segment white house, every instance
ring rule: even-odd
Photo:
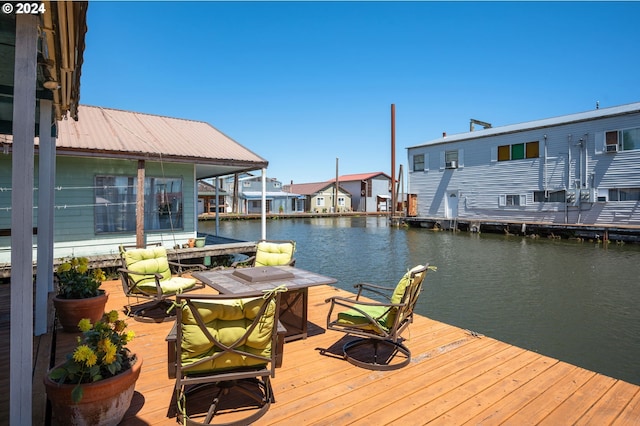
[[[408,148],[408,179],[409,191],[418,204],[412,215],[421,218],[521,221],[533,223],[615,225],[640,225],[640,102],[552,118],[447,136]]]

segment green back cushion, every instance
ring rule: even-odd
[[[226,353],[219,357],[209,360],[197,366],[189,367],[192,363],[214,355],[222,350],[209,340],[197,323],[189,306],[185,305],[182,309],[182,326],[181,359],[184,371],[188,373],[252,366],[265,365],[265,361],[250,356],[231,353]],[[242,299],[219,301],[194,300],[193,304],[202,317],[207,329],[216,340],[225,345],[231,345],[243,336],[255,318],[265,300],[261,297],[253,299]],[[269,358],[271,354],[272,333],[275,317],[275,301],[271,300],[260,322],[242,345],[238,346],[238,350]]]
[[[272,266],[285,265],[289,263],[293,257],[293,254],[295,249],[294,244],[290,243],[259,242],[257,246],[256,255],[255,266]]]
[[[388,331],[393,325],[397,314],[398,308],[394,307],[390,309],[386,307],[378,306],[374,306],[356,305],[358,309],[363,311],[378,321],[382,328]],[[339,313],[337,319],[339,324],[357,326],[355,327],[376,331],[376,326],[369,325],[369,320],[361,313],[354,309],[352,309]],[[401,303],[407,288],[411,282],[411,273],[418,269],[423,268],[423,265],[418,265],[403,275],[395,288],[389,302],[396,304]],[[415,278],[420,279],[422,275],[418,274]]]
[[[160,246],[155,247],[127,250],[122,252],[126,269],[135,272],[129,275],[133,281],[138,283],[137,289],[149,293],[156,293],[156,287],[154,274],[159,273],[162,277],[160,280],[163,294],[171,294],[191,288],[198,282],[194,278],[172,277],[167,257],[166,249]]]

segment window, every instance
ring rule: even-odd
[[[605,133],[605,150],[608,152],[616,152],[618,149],[623,151],[640,149],[640,128],[632,128],[623,130],[609,131]]]
[[[534,202],[566,202],[566,195],[564,190],[560,191],[552,191],[546,192],[546,196],[544,191],[534,191]]]
[[[338,205],[344,207],[346,205],[345,198],[341,196],[342,197],[338,197]]]
[[[539,141],[533,141],[531,142],[514,144],[510,145],[504,145],[498,146],[497,155],[497,160],[501,161],[518,160],[528,158],[539,158]]]
[[[506,161],[510,160],[511,156],[510,155],[510,146],[508,145],[498,146],[498,161]]]
[[[425,170],[425,161],[424,154],[418,154],[413,156],[413,171],[421,171]]]
[[[324,197],[317,197],[316,200],[316,206],[319,207],[323,207],[325,205],[325,201]]]
[[[251,187],[251,182],[249,181],[244,181],[243,183],[243,187],[246,188]]]
[[[520,197],[519,195],[507,194],[506,197],[506,206],[519,206],[520,204]]]
[[[609,201],[640,201],[640,188],[617,188],[615,189],[609,189],[608,197]]]
[[[527,194],[504,194],[499,196],[499,206],[523,206],[527,205]]]
[[[452,162],[453,161],[457,162],[458,160],[458,150],[451,150],[445,152],[445,162],[448,163]]]
[[[281,188],[281,182],[273,182],[273,187],[276,188]]]
[[[97,234],[103,233],[134,232],[136,228],[137,177],[129,176],[96,176],[95,181],[95,230]],[[146,177],[144,188],[144,226],[146,231],[153,230],[182,229],[183,225],[183,207],[182,178],[160,178]]]

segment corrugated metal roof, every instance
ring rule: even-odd
[[[268,161],[243,146],[206,122],[197,121],[82,105],[81,110],[82,117],[79,121],[65,120],[58,122],[57,155],[73,155],[103,158],[118,158],[132,160],[142,159],[146,160],[189,163],[196,165],[196,178],[201,179],[261,169],[268,167]],[[0,135],[0,144],[11,146],[12,135]],[[36,145],[40,142],[36,139]]]
[[[378,176],[382,175],[388,179],[392,178],[383,172],[368,172],[370,173],[351,174],[339,176],[338,180],[341,182],[354,181],[359,181],[371,179]],[[335,182],[335,178],[328,181],[329,182]]]
[[[68,120],[59,122],[57,146],[60,150],[71,149],[105,152],[128,155],[134,153],[151,156],[209,161],[229,160],[262,163],[267,161],[224,134],[206,122],[197,121],[98,107],[82,105],[80,109],[83,118],[77,122]]]
[[[413,146],[407,147],[407,149],[415,148],[423,146],[461,141],[516,132],[548,127],[606,117],[640,112],[640,103],[633,103],[614,107],[597,109],[579,113],[509,125],[484,129],[476,131],[450,135]]]

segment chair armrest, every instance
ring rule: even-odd
[[[393,294],[394,288],[387,287],[369,283],[362,282],[354,285],[354,288],[358,289],[356,300],[359,299],[363,292],[366,291],[370,293],[374,293],[383,297],[388,300],[392,297],[389,295]]]
[[[138,288],[139,281],[134,281],[129,275],[141,275],[150,277],[153,276],[155,280],[155,283],[158,297],[162,296],[162,289],[160,283],[160,279],[162,279],[162,275],[158,273],[147,274],[143,274],[139,272],[133,271],[126,268],[118,268],[116,272],[120,272],[123,283],[123,286],[126,285],[128,289],[127,295],[133,291],[133,290]],[[143,293],[150,296],[151,294],[140,289],[137,290]]]
[[[176,268],[176,273],[181,274],[195,270],[206,270],[207,268],[205,265],[201,264],[197,264],[183,263],[175,261],[168,261],[168,264],[173,267]]]
[[[243,266],[248,263],[249,263],[253,264],[256,258],[256,256],[252,256],[244,260],[238,261],[236,261],[231,264],[231,268],[237,268],[237,267],[242,265]]]

